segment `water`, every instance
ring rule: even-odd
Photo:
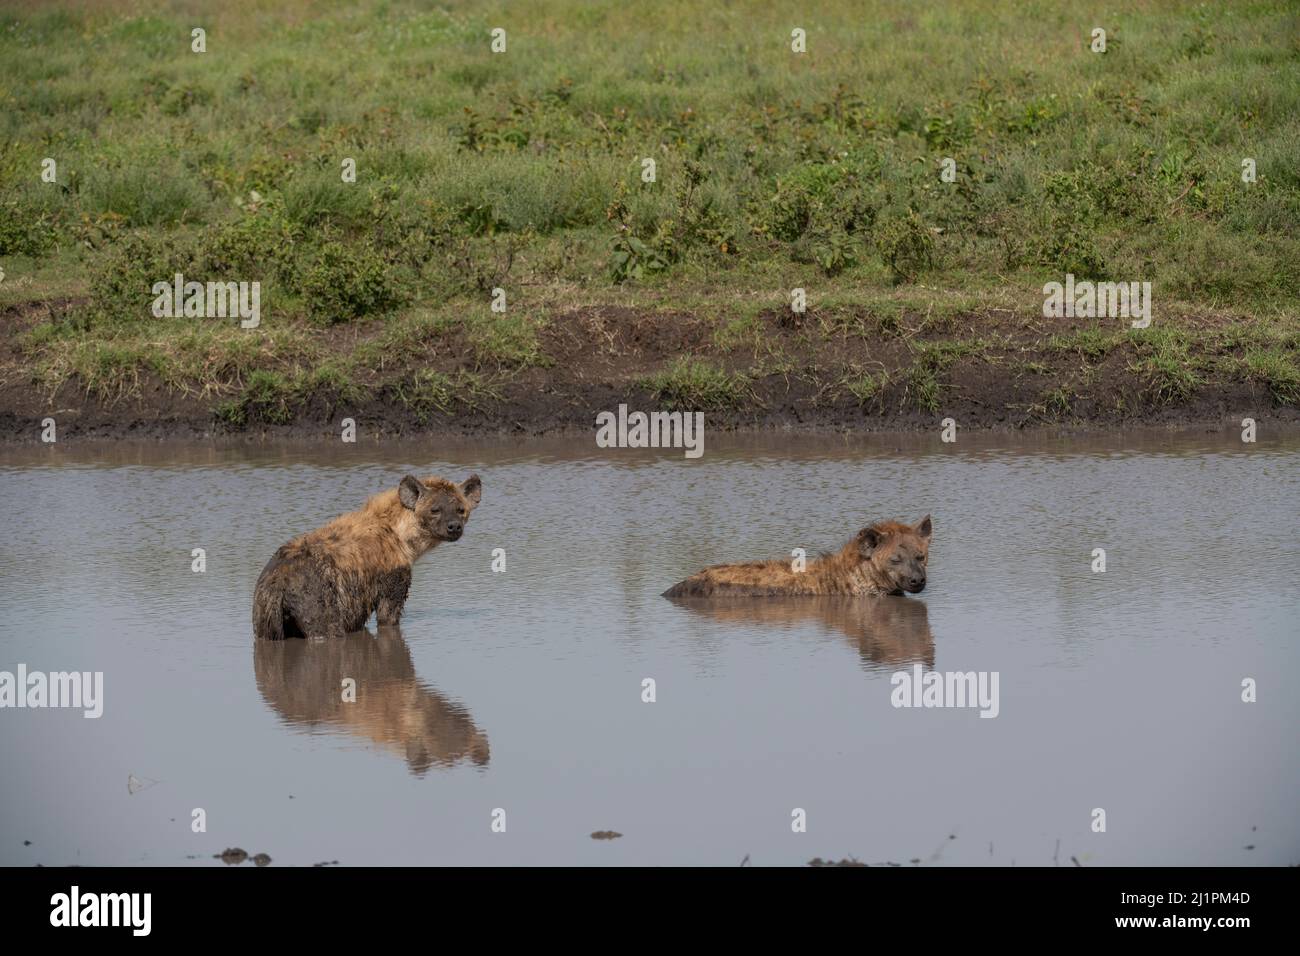
[[[217,864],[212,857],[231,845],[290,864],[740,864],[800,864],[814,857],[944,865],[1286,864],[1300,862],[1297,651],[1300,437],[1242,445],[1235,434],[1125,434],[1103,439],[965,438],[955,446],[918,438],[716,438],[697,462],[671,452],[598,451],[590,441],[359,446],[138,445],[0,450],[0,669],[104,671],[104,715],[96,721],[70,710],[0,710],[0,864]],[[483,476],[483,500],[460,542],[443,546],[418,563],[401,633],[255,646],[249,625],[251,585],[276,546],[395,484],[405,472]],[[658,594],[706,564],[836,548],[871,518],[915,519],[935,515],[929,586],[918,598],[679,607]],[[999,672],[999,712],[891,707],[892,673],[923,669]],[[1242,702],[1242,679],[1258,681],[1258,702]],[[191,572],[192,548],[206,549],[206,572]],[[342,702],[343,678],[356,679],[357,702]],[[1092,833],[1093,808],[1106,810],[1106,833]],[[1107,571],[1091,572],[1093,549],[1105,548]],[[807,833],[791,832],[794,809],[806,811]],[[506,573],[491,571],[495,548],[506,550]],[[194,809],[204,810],[207,832],[192,832]],[[655,680],[655,703],[642,702],[644,679]],[[505,810],[506,832],[492,832],[494,810]]]

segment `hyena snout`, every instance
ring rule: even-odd
[[[904,561],[894,574],[894,579],[899,589],[908,593],[919,594],[926,588],[927,578],[926,567],[918,557],[908,561]]]

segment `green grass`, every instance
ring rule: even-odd
[[[1073,391],[1067,386],[1060,386],[1048,391],[1043,397],[1042,404],[1047,415],[1053,418],[1058,418],[1067,415],[1071,412],[1074,395]]]
[[[663,400],[707,408],[744,404],[751,378],[802,373],[770,351],[762,316],[805,288],[810,306],[799,340],[897,340],[905,360],[887,376],[858,371],[876,355],[854,352],[829,380],[867,404],[893,385],[917,408],[938,409],[954,362],[996,351],[979,324],[991,310],[1036,317],[1046,280],[1152,281],[1158,319],[1146,336],[1105,325],[1057,334],[1043,321],[1044,359],[1095,368],[1117,353],[1158,403],[1182,401],[1215,374],[1261,382],[1278,402],[1295,402],[1300,313],[1300,11],[1283,0],[1213,6],[1149,0],[1119,10],[1080,10],[1043,0],[982,0],[920,7],[909,0],[720,7],[688,0],[632,5],[606,0],[452,0],[435,8],[415,0],[289,0],[216,6],[202,14],[209,53],[190,52],[194,13],[172,0],[0,4],[0,308],[72,298],[21,338],[34,380],[51,389],[72,378],[100,397],[130,396],[148,377],[180,392],[219,396],[230,421],[280,421],[314,396],[347,403],[386,394],[432,415],[481,401],[517,371],[562,363],[544,347],[555,312],[596,303],[692,314],[710,321],[712,349],[761,363],[741,375],[696,356],[642,379]],[[179,271],[189,280],[260,280],[263,324],[252,336],[216,322],[165,323],[151,317],[149,287]],[[469,371],[409,371],[454,344],[469,344]],[[1177,317],[1221,314],[1227,308],[1245,319],[1190,330]],[[1106,26],[1110,51],[1090,53],[1089,32]],[[507,53],[489,52],[491,27],[508,29]],[[790,29],[808,30],[808,54],[790,52]],[[507,313],[487,309],[494,288],[507,291]],[[938,177],[944,159],[956,161],[956,182]],[[1255,160],[1257,181],[1240,180],[1245,157]],[[39,177],[45,159],[56,161],[56,182]],[[656,160],[655,182],[642,180],[644,158]],[[346,159],[356,161],[355,183],[339,175]]]
[[[946,340],[930,342],[916,342],[913,347],[917,362],[936,372],[944,372],[959,359],[981,355],[987,350],[988,344],[980,338],[970,340]]]
[[[909,401],[917,407],[931,413],[938,412],[943,388],[934,369],[921,362],[915,362],[904,374],[903,379],[905,400]]]
[[[259,369],[251,373],[240,397],[219,407],[218,416],[226,419],[232,424],[242,425],[254,419],[273,424],[285,424],[294,418],[293,407],[295,403],[294,389],[291,380],[282,373]]]
[[[725,351],[746,346],[757,347],[761,334],[761,323],[756,312],[751,311],[746,314],[737,315],[717,325],[713,333],[713,342],[716,347]]]
[[[471,343],[480,362],[491,365],[518,368],[549,365],[553,360],[545,354],[540,343],[538,322],[530,316],[517,312],[495,313],[484,310],[483,314],[466,318]]]
[[[1201,304],[1278,305],[1300,297],[1300,14],[1283,1],[1216,7],[1151,1],[1119,13],[1078,11],[1052,3],[981,0],[920,10],[906,0],[832,1],[815,10],[726,8],[675,0],[653,5],[453,1],[434,10],[414,0],[233,5],[205,13],[209,53],[190,52],[193,15],[167,2],[1,6],[0,263],[24,271],[16,256],[43,257],[88,244],[94,252],[78,267],[87,278],[130,230],[165,248],[178,228],[207,250],[233,226],[253,253],[233,261],[203,254],[188,264],[210,275],[275,278],[267,319],[341,322],[482,292],[483,284],[574,279],[606,289],[706,275],[734,290],[793,274],[819,293],[924,284],[958,288],[972,275],[1030,288],[1063,272],[1152,281],[1159,295]],[[792,54],[788,34],[796,22],[808,30],[809,53]],[[1090,29],[1108,27],[1109,52],[1088,51]],[[490,26],[507,27],[507,53],[489,52]],[[1242,157],[1256,160],[1257,182],[1240,182]],[[57,183],[38,178],[44,158],[57,160]],[[957,162],[957,182],[939,180],[942,159]],[[656,182],[643,183],[641,159],[656,159]],[[343,160],[356,160],[357,182],[341,180]],[[513,266],[498,245],[513,240]]]
[[[1295,352],[1288,353],[1280,349],[1252,350],[1245,355],[1244,362],[1249,378],[1267,387],[1274,401],[1280,404],[1294,404],[1300,401],[1300,367]]]
[[[1189,398],[1201,382],[1200,363],[1191,352],[1192,336],[1185,330],[1164,325],[1153,325],[1146,329],[1129,329],[1128,338],[1138,357],[1128,365],[1129,370],[1145,377],[1152,397],[1159,404],[1169,404]]]
[[[479,408],[486,401],[499,398],[496,378],[462,370],[451,374],[429,369],[419,369],[407,380],[394,385],[392,391],[396,400],[411,410],[420,421],[427,421],[435,413],[450,414],[459,408]]]
[[[1048,348],[1054,351],[1076,354],[1091,362],[1101,361],[1114,349],[1124,343],[1123,332],[1109,331],[1103,328],[1085,328],[1069,334],[1052,336],[1048,341]]]
[[[953,365],[962,358],[983,356],[990,344],[981,339],[966,340],[916,341],[909,344],[913,355],[912,364],[906,369],[902,377],[904,388],[904,400],[923,410],[933,413],[939,410],[945,387],[943,380]]]
[[[450,375],[433,370],[421,369],[407,382],[399,383],[394,389],[395,396],[401,403],[409,407],[425,420],[434,411],[445,413],[450,412],[455,402],[457,389]]]
[[[668,408],[688,411],[703,410],[719,410],[737,407],[742,404],[747,393],[748,377],[740,373],[729,373],[709,362],[691,357],[681,357],[664,370],[638,382],[639,386],[648,390]]]
[[[848,392],[854,396],[858,402],[864,405],[878,399],[890,382],[888,371],[882,370],[874,373],[863,372],[849,376],[843,383]]]
[[[149,368],[166,374],[167,364],[157,355],[134,345],[91,341],[78,343],[65,358],[66,366],[48,365],[37,368],[41,384],[47,384],[75,374],[88,394],[114,401],[135,394],[139,387],[141,377]]]
[[[327,360],[322,364],[286,370],[255,368],[244,378],[242,388],[235,397],[218,403],[214,408],[217,418],[235,427],[254,423],[285,424],[293,421],[304,404],[314,399],[321,399],[335,406],[349,407],[370,397],[372,390],[355,379],[353,370],[346,363],[335,360]]]

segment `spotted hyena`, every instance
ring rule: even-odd
[[[774,561],[719,565],[707,568],[673,586],[663,596],[672,598],[695,597],[813,595],[896,595],[904,593],[920,593],[926,586],[926,568],[932,529],[931,519],[928,515],[914,526],[894,521],[877,522],[861,530],[840,550],[809,561],[803,571],[796,571],[791,561]]]
[[[374,495],[363,506],[281,546],[261,573],[254,592],[253,625],[258,638],[337,636],[361,630],[373,612],[380,625],[397,625],[410,587],[412,562],[442,542],[459,540],[470,515],[481,499],[481,480],[475,474],[459,484],[437,477],[418,479],[407,474],[398,487]]]

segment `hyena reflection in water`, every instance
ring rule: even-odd
[[[254,667],[257,686],[264,699],[287,723],[308,729],[328,726],[370,741],[403,756],[412,773],[422,775],[433,766],[449,767],[466,758],[481,767],[489,763],[489,741],[466,710],[418,680],[407,644],[397,627],[381,628],[377,637],[366,630],[328,640],[254,641]],[[355,702],[343,700],[343,679],[355,680]]]
[[[918,663],[933,668],[935,657],[935,646],[925,603],[890,597],[771,597],[753,601],[730,598],[673,598],[673,603],[718,622],[746,625],[800,625],[812,623],[843,636],[857,651],[863,668],[892,669],[897,666]]]

